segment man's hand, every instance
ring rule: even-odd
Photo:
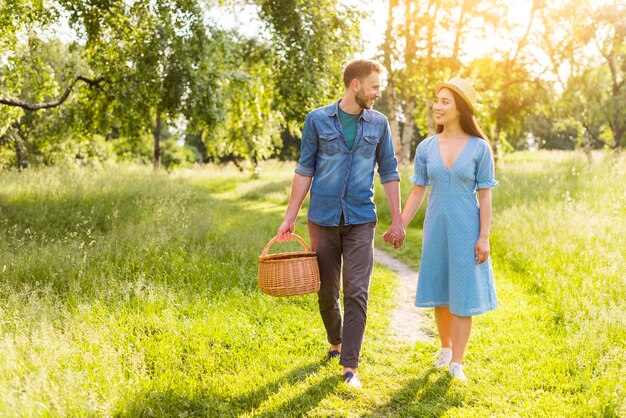
[[[392,245],[392,247],[396,249],[401,247],[406,237],[406,233],[403,225],[401,221],[393,222],[389,229],[383,234],[383,238],[386,243]]]
[[[286,220],[285,219],[279,227],[277,231],[278,242],[288,241],[292,239],[295,229],[295,221],[291,222]]]

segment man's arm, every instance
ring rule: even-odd
[[[387,122],[383,135],[379,144],[379,149],[377,153],[378,172],[380,177],[380,180],[383,185],[392,216],[392,223],[387,233],[395,238],[392,243],[386,239],[385,241],[392,244],[395,248],[399,248],[402,244],[406,236],[405,230],[402,224],[401,211],[400,184],[400,176],[398,170],[398,164],[393,145],[389,125]]]
[[[311,186],[313,177],[315,172],[317,149],[317,134],[312,122],[311,113],[309,113],[306,118],[302,134],[301,153],[299,161],[294,174],[289,202],[282,222],[277,231],[278,241],[287,241],[291,239],[295,229],[295,223],[299,213],[302,204]]]
[[[312,178],[296,173],[295,172],[293,180],[289,203],[282,223],[279,227],[277,233],[278,241],[287,241],[291,239],[295,229],[295,223],[302,204],[310,188],[312,182]]]
[[[405,228],[404,228],[401,215],[400,182],[398,181],[390,181],[383,183],[383,186],[390,209],[392,218],[392,222],[388,232],[394,237],[394,241],[392,243],[395,248],[399,248],[403,243],[406,236]]]

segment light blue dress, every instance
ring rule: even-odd
[[[448,306],[453,314],[460,316],[472,316],[497,308],[497,301],[491,259],[479,265],[475,263],[475,246],[480,232],[479,206],[476,193],[478,189],[495,187],[498,183],[494,178],[494,164],[492,152],[487,142],[480,138],[471,137],[449,170],[445,168],[439,149],[438,134],[421,142],[417,147],[414,164],[415,173],[409,178],[413,184],[431,187],[424,224],[422,253],[415,305],[419,307]]]

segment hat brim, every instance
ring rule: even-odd
[[[474,113],[475,115],[475,108],[474,106],[466,96],[457,86],[444,82],[437,82],[435,85],[435,92],[437,95],[442,88],[447,88],[456,93],[464,100],[469,107],[473,115]]]

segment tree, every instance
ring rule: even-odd
[[[387,29],[383,48],[386,66],[391,69],[389,89],[394,89],[387,92],[390,117],[394,118],[396,108],[399,120],[404,122],[400,142],[396,148],[402,164],[409,164],[416,127],[421,136],[434,134],[435,128],[432,107],[434,94],[432,90],[436,81],[447,79],[453,75],[463,75],[469,72],[467,65],[462,64],[467,54],[466,40],[469,32],[481,28],[486,31],[499,20],[503,11],[491,2],[480,2],[468,0],[439,1],[433,0],[393,0],[389,5]]]
[[[62,0],[61,4],[69,11],[72,23],[77,27],[86,39],[85,48],[90,66],[98,74],[104,75],[110,82],[104,95],[93,96],[91,109],[96,127],[107,130],[116,125],[124,136],[139,138],[145,131],[152,132],[154,143],[153,165],[156,170],[160,165],[160,142],[164,122],[176,120],[192,102],[198,103],[193,95],[204,93],[204,88],[193,92],[192,87],[198,87],[203,77],[196,71],[199,66],[196,59],[205,57],[205,47],[210,44],[204,23],[202,10],[196,2],[179,0],[159,0],[152,2],[128,2],[117,0],[105,3],[95,0],[80,2]]]
[[[207,148],[207,152],[213,159],[233,161],[241,169],[243,161],[252,161],[256,170],[260,161],[269,158],[280,147],[281,133],[284,123],[282,115],[274,106],[278,99],[275,85],[276,81],[273,69],[278,58],[273,52],[269,44],[263,43],[255,39],[238,39],[233,35],[230,44],[230,58],[234,61],[228,65],[232,69],[220,79],[220,90],[228,92],[223,101],[223,117],[214,129],[203,129],[203,138]]]
[[[623,148],[626,131],[626,88],[624,84],[626,76],[626,6],[619,2],[596,4],[587,0],[571,0],[563,4],[548,4],[543,13],[542,46],[552,63],[552,70],[563,90],[561,105],[564,110],[562,114],[575,118],[579,127],[579,140],[587,151],[600,146],[611,146],[615,149]],[[553,23],[558,18],[561,23],[557,29]],[[597,56],[589,53],[591,48],[597,50]],[[606,131],[610,131],[611,138],[607,138]],[[567,77],[561,74],[568,72]]]
[[[502,57],[496,80],[492,77],[488,77],[491,92],[497,96],[497,100],[492,112],[494,124],[490,136],[495,160],[498,161],[500,144],[503,132],[510,128],[512,123],[520,120],[522,115],[533,106],[532,91],[539,86],[538,80],[533,80],[526,68],[533,59],[528,52],[528,47],[534,23],[539,10],[543,7],[541,0],[533,0],[527,24],[522,34],[515,40],[512,26],[504,22],[497,26],[498,31],[497,35],[503,39],[509,38],[509,47],[505,47],[500,53]],[[513,34],[508,36],[509,32]]]
[[[64,126],[64,133],[68,134],[68,130],[58,110],[44,116],[36,112],[45,109],[53,109],[64,103],[68,98],[78,80],[94,87],[103,82],[102,78],[92,79],[79,75],[73,77],[73,71],[83,70],[80,65],[80,59],[57,41],[42,41],[29,31],[25,44],[16,44],[12,53],[8,58],[5,65],[0,67],[0,73],[3,89],[17,93],[18,99],[0,96],[0,103],[10,107],[0,122],[0,144],[14,143],[17,167],[22,170],[28,166],[27,149],[35,153],[42,147],[31,142],[30,138],[37,136],[37,141],[42,145],[47,141],[55,140],[49,135],[43,136],[35,134],[41,133],[41,127],[54,125],[53,121],[59,121],[58,126]],[[50,100],[50,96],[58,96]]]
[[[339,5],[334,0],[257,0],[260,7],[260,16],[267,22],[273,38],[273,42],[278,58],[275,80],[279,98],[276,105],[285,118],[286,122],[301,127],[307,112],[336,98],[345,90],[340,76],[346,63],[358,48],[360,38],[359,27],[360,14],[354,9]]]
[[[613,135],[613,149],[619,149],[626,145],[626,89],[626,3],[616,1],[601,5],[591,14],[593,29],[592,42],[598,49],[605,61],[610,73],[610,94],[606,102],[606,108],[605,117]]]

